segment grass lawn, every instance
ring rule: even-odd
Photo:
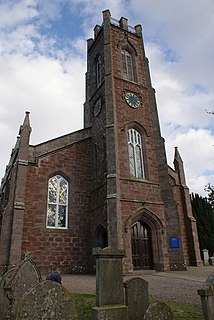
[[[182,304],[169,301],[168,300],[167,305],[172,309],[174,316],[174,320],[203,320],[202,312],[200,308],[198,307],[187,304]],[[74,294],[74,296],[77,308],[78,316],[78,320],[92,320],[91,317],[91,308],[95,306],[95,297],[94,295],[84,294]]]

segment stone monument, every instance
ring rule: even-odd
[[[174,318],[171,309],[165,303],[161,302],[156,302],[158,303],[152,303],[148,308],[143,318],[141,319],[146,320],[173,320]]]
[[[200,290],[198,290],[198,294],[200,295],[201,299],[202,308],[203,314],[205,320],[213,320],[214,318],[214,274],[211,274],[207,279]]]
[[[0,287],[0,319],[2,320],[9,319],[13,319],[16,312],[18,303],[25,293],[26,293],[33,287],[38,284],[41,280],[41,276],[39,271],[35,264],[30,257],[26,257],[25,259],[20,262],[17,266],[5,273],[1,280]]]
[[[111,319],[118,320],[128,320],[128,309],[126,305],[125,307],[124,300],[123,277],[122,263],[122,259],[124,256],[124,252],[125,251],[109,247],[103,249],[99,248],[93,248],[93,254],[96,259],[96,306],[92,310],[92,319],[95,320]]]
[[[40,283],[29,292],[23,296],[19,303],[19,304],[15,320],[39,320],[43,319],[60,320],[77,320],[77,316],[75,304],[74,300],[71,293],[65,288],[60,284],[53,281],[44,281]]]
[[[136,278],[132,278],[127,280],[124,282],[125,292],[125,296],[126,304],[128,307],[128,316],[129,320],[142,320],[145,313],[149,305],[149,297],[148,286],[148,282],[141,278],[137,277]]]

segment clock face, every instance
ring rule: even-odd
[[[129,92],[128,91],[125,95],[125,99],[128,105],[133,108],[138,108],[140,105],[140,100],[138,96],[133,93]]]
[[[94,106],[94,111],[93,109],[94,116],[98,116],[101,110],[102,106],[101,99],[99,98],[96,102]]]

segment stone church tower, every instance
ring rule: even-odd
[[[129,272],[136,269],[183,270],[189,265],[197,265],[201,263],[196,225],[192,213],[188,187],[186,185],[183,163],[177,148],[175,149],[174,170],[167,165],[164,144],[164,140],[161,136],[154,90],[151,84],[148,61],[145,55],[141,26],[129,27],[127,19],[123,18],[118,21],[111,18],[110,12],[107,10],[103,12],[103,24],[94,28],[94,38],[87,41],[86,101],[84,107],[84,129],[35,146],[29,145],[30,131],[29,113],[27,113],[14,149],[1,186],[1,212],[0,266],[9,266],[18,262],[26,252],[30,251],[39,268],[45,270],[52,264],[58,264],[67,272],[75,272],[90,271],[93,265],[92,248],[109,246],[125,249],[124,271]]]

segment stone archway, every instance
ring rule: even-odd
[[[127,266],[126,270],[147,269],[163,270],[167,269],[168,261],[168,257],[166,243],[167,245],[165,228],[161,220],[154,213],[149,210],[145,208],[141,208],[129,216],[125,223],[125,238],[127,257],[126,262]],[[134,247],[134,238],[138,242],[135,246],[139,245],[139,254],[136,254],[138,248]],[[135,234],[133,238],[133,236],[135,230]],[[137,234],[138,231],[139,237]]]

